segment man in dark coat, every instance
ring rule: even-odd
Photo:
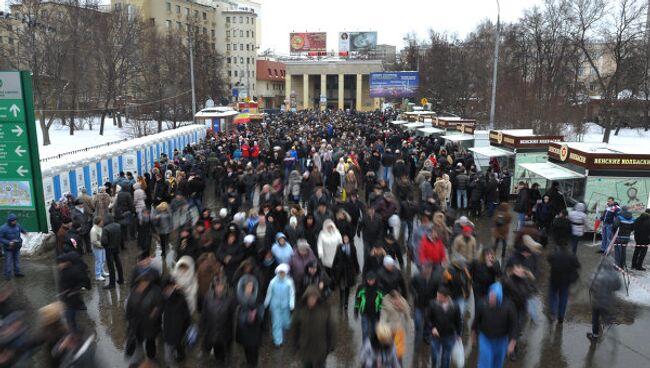
[[[113,207],[114,215],[114,221],[118,222],[120,225],[122,236],[121,249],[125,249],[125,245],[128,239],[129,227],[133,225],[133,220],[136,214],[132,193],[126,188],[121,188],[120,192],[118,193]]]
[[[117,271],[117,283],[121,285],[124,281],[122,264],[119,255],[120,247],[122,243],[122,236],[120,226],[119,224],[114,222],[112,215],[106,215],[104,219],[104,228],[103,228],[101,241],[102,245],[106,251],[106,257],[109,274],[109,284],[103,287],[106,289],[111,289],[115,288],[116,276],[116,269]]]
[[[301,306],[297,311],[293,319],[293,328],[295,332],[294,338],[295,348],[299,353],[304,367],[320,368],[324,368],[327,355],[334,350],[334,340],[335,328],[333,319],[329,308],[325,302],[321,299],[319,289],[312,285],[307,288],[303,296]]]
[[[359,228],[357,232],[362,234],[364,246],[365,254],[371,249],[373,245],[378,244],[381,240],[381,236],[385,233],[383,229],[383,223],[381,218],[375,212],[375,207],[368,206],[366,215],[363,218]]]
[[[165,349],[164,353],[166,363],[170,366],[174,366],[174,361],[178,362],[183,361],[185,357],[184,340],[185,334],[191,323],[191,315],[184,295],[182,291],[171,278],[163,287],[163,291],[164,303],[162,315],[162,337]],[[152,269],[144,272],[155,272]]]
[[[212,349],[218,363],[222,362],[227,366],[231,364],[230,360],[231,346],[234,338],[233,334],[236,299],[229,289],[225,279],[221,278],[215,280],[212,286],[205,296],[202,311],[201,325],[204,330],[204,335],[203,350],[208,354]]]
[[[72,209],[71,214],[73,224],[79,224],[78,231],[82,241],[83,241],[83,246],[79,243],[79,249],[85,249],[85,253],[92,253],[92,248],[90,242],[90,230],[92,227],[92,215],[89,210],[85,208],[83,201],[77,199],[75,202],[75,207]]]
[[[68,252],[56,258],[57,265],[59,272],[59,292],[62,300],[65,305],[65,317],[70,328],[73,332],[77,331],[76,315],[79,310],[85,310],[86,308],[81,296],[81,288],[91,289],[91,284],[88,275],[88,268],[77,252]]]
[[[137,348],[139,351],[144,343],[147,358],[151,359],[155,359],[156,353],[156,337],[159,333],[161,328],[161,315],[164,307],[162,293],[159,285],[152,280],[152,274],[148,272],[144,272],[137,279],[127,299],[126,305],[127,335],[127,341],[126,352],[127,356],[131,356]]]

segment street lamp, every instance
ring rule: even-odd
[[[500,7],[499,0],[496,0],[497,6],[497,19],[495,37],[495,46],[493,68],[492,84],[491,101],[489,121],[489,129],[494,129],[495,104],[496,100],[497,75],[498,71],[498,63],[500,31]]]

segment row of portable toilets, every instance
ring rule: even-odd
[[[206,129],[205,125],[190,125],[156,134],[130,140],[110,146],[96,148],[76,154],[52,160],[41,162],[41,166],[45,204],[49,206],[52,200],[58,200],[69,192],[76,197],[84,187],[89,195],[96,193],[103,184],[118,177],[120,172],[131,172],[135,176],[142,175],[152,169],[163,153],[172,159],[174,150],[182,150],[185,146],[195,144],[205,137]]]

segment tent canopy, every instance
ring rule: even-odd
[[[488,157],[506,157],[515,155],[515,153],[507,150],[492,146],[485,146],[481,147],[473,147],[468,149],[477,154]]]
[[[408,121],[402,120],[394,120],[396,121],[392,121],[391,124],[396,125],[400,125],[408,123]]]
[[[556,164],[549,162],[544,162],[542,163],[524,163],[520,164],[520,166],[538,175],[548,180],[557,180],[576,179],[583,178],[586,176],[584,175]]]
[[[474,136],[473,135],[465,134],[458,134],[456,135],[444,135],[440,137],[444,139],[453,142],[464,141],[473,140]]]

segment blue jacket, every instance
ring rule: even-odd
[[[7,223],[0,227],[0,244],[2,244],[4,248],[8,248],[11,242],[15,242],[17,247],[21,247],[22,243],[21,233],[26,233],[26,231],[21,225],[17,223],[13,227],[8,223],[16,219],[16,215],[10,214],[7,219]]]

